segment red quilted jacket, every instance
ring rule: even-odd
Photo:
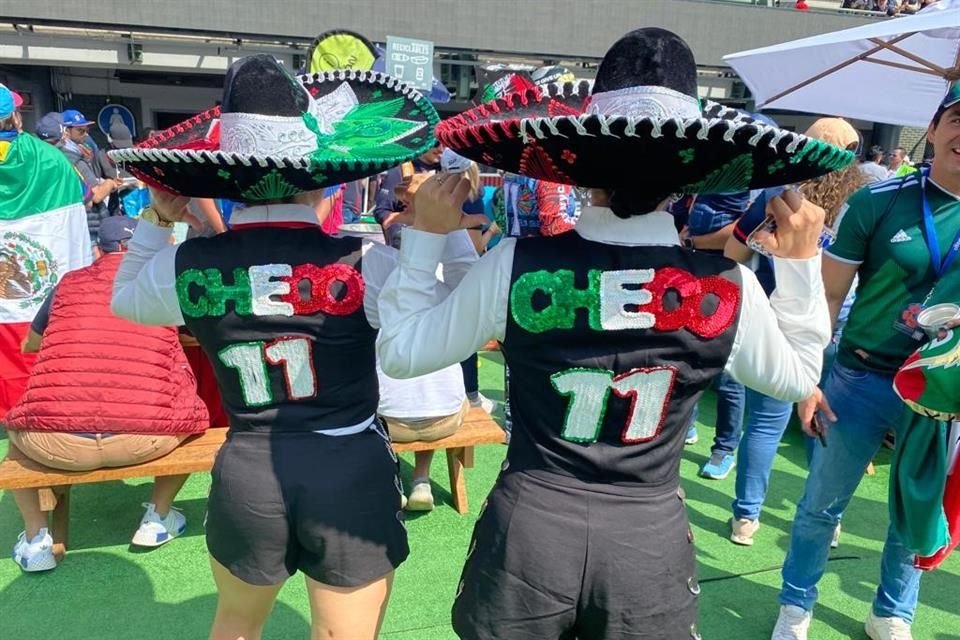
[[[113,282],[123,254],[108,254],[90,266],[67,274],[59,284],[37,361],[31,373],[26,392],[6,416],[4,424],[10,430],[94,433],[190,434],[205,431],[209,421],[207,409],[197,395],[196,382],[173,327],[148,327],[117,318],[110,310]]]

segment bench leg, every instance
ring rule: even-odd
[[[451,492],[455,510],[462,515],[468,513],[468,504],[464,473],[463,471],[466,454],[464,448],[452,448],[446,450],[447,461]]]
[[[69,524],[70,494],[71,486],[65,486],[53,487],[52,490],[56,498],[56,505],[53,510],[51,518],[51,535],[53,539],[53,552],[58,562],[62,560],[67,550],[69,538]]]
[[[475,447],[470,446],[464,448],[463,464],[465,468],[474,468],[474,455]]]

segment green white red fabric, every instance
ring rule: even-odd
[[[58,149],[30,135],[22,134],[0,141],[0,413],[12,407],[23,391],[34,358],[20,353],[21,344],[38,308],[61,277],[71,270],[90,264],[92,258],[81,184],[69,162]]]
[[[960,469],[957,464],[957,447],[960,430],[954,421],[960,413],[960,331],[947,331],[945,335],[920,348],[907,359],[894,378],[894,390],[912,410],[905,415],[892,466],[889,503],[892,522],[906,546],[917,554],[915,563],[918,568],[929,570],[938,567],[960,542]]]
[[[904,362],[894,379],[894,388],[903,401],[914,411],[922,415],[939,420],[948,421],[960,418],[960,344],[960,330],[946,331],[945,337],[930,342],[916,351]]]

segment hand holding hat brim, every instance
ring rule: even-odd
[[[788,259],[807,259],[817,255],[819,238],[822,232],[825,216],[824,209],[807,200],[798,191],[788,190],[781,195],[767,202],[767,213],[776,221],[776,229],[772,232],[764,230],[759,231],[753,238],[772,255]]]
[[[469,179],[463,174],[433,175],[421,185],[414,197],[414,206],[416,213],[413,228],[430,233],[445,234],[461,228],[462,208],[469,194],[471,186]]]

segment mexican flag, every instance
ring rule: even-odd
[[[19,398],[24,389],[34,357],[20,353],[21,344],[38,309],[60,278],[69,271],[90,264],[92,257],[80,178],[64,155],[56,148],[27,133],[11,137],[0,137],[0,415],[4,414]]]

